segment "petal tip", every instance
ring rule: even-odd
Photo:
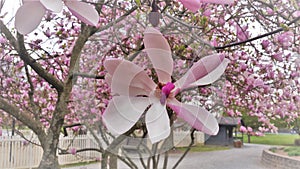
[[[147,27],[144,32],[144,34],[157,34],[162,35],[160,31],[153,27]]]

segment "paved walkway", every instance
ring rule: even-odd
[[[232,148],[229,150],[218,151],[206,152],[201,152],[189,153],[186,157],[180,164],[177,168],[180,169],[201,169],[199,168],[206,169],[269,169],[261,163],[262,150],[271,147],[264,145],[246,144],[241,148]],[[65,169],[100,169],[100,163],[88,165],[87,166],[71,167]],[[180,154],[171,154],[169,160],[169,164],[175,164],[176,160],[179,158]],[[120,162],[119,165],[119,169],[128,169],[129,167],[124,164]],[[172,168],[173,165],[169,165],[169,168]],[[162,161],[159,163],[163,163]],[[138,168],[142,168],[141,166]]]

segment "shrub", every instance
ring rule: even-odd
[[[295,144],[296,146],[300,146],[300,139],[295,139]]]

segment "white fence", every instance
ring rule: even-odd
[[[22,138],[18,136],[12,137],[0,137],[0,169],[15,169],[34,168],[38,166],[40,161],[42,157],[42,152],[43,152],[42,148],[33,144],[30,144]],[[90,135],[80,135],[75,138],[71,137],[60,137],[59,147],[62,149],[74,148],[78,150],[78,149],[91,148],[98,148],[97,144],[94,140]],[[83,151],[85,152],[80,152],[75,155],[69,154],[59,155],[58,158],[60,165],[67,164],[77,163],[79,162],[95,160],[100,158],[101,153],[94,151]]]
[[[29,169],[37,167],[42,157],[42,148],[36,145],[29,143],[19,136],[9,137],[5,137],[1,136],[0,139],[0,169],[20,169],[29,168]],[[97,149],[98,146],[92,135],[88,134],[86,135],[80,135],[73,138],[73,136],[65,137],[60,137],[59,147],[62,149],[68,149],[75,148],[76,150],[88,148],[93,148]],[[75,155],[67,154],[58,156],[59,164],[69,164],[100,159],[100,153],[95,151],[85,151],[77,153]],[[182,131],[174,131],[174,146],[178,147],[187,146],[190,144],[190,133]],[[200,132],[195,132],[195,144],[204,143],[204,134]],[[38,143],[37,139],[32,139],[37,143]]]
[[[28,168],[37,167],[38,164],[42,155],[42,149],[39,147],[32,144],[28,144],[23,140],[18,137],[2,137],[0,141],[0,168],[6,169],[17,168]]]

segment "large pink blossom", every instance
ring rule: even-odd
[[[62,11],[63,7],[63,1],[65,5],[66,5],[73,15],[83,22],[90,25],[96,26],[99,20],[99,16],[97,12],[93,6],[87,3],[74,0],[23,0],[23,5],[18,9],[16,14],[15,17],[15,26],[18,32],[22,34],[27,34],[31,32],[36,29],[42,20],[43,16],[45,15],[47,11],[54,12],[58,13]]]
[[[224,4],[231,4],[235,1],[233,0],[179,0],[183,5],[185,7],[193,12],[197,12],[200,8],[201,7],[201,3],[207,3]]]
[[[240,132],[244,133],[248,132],[247,131],[246,127],[242,126],[240,126]]]
[[[201,107],[182,103],[174,97],[181,91],[191,88],[212,83],[222,75],[226,68],[228,60],[224,58],[224,55],[216,54],[204,57],[193,65],[184,76],[174,83],[172,82],[171,77],[173,70],[173,60],[169,44],[159,31],[153,28],[147,28],[144,34],[144,40],[145,50],[152,63],[158,77],[158,85],[153,81],[142,68],[126,60],[114,59],[108,59],[103,63],[108,72],[106,79],[110,85],[111,90],[114,95],[103,115],[103,121],[110,132],[119,135],[124,133],[134,126],[139,119],[145,114],[145,121],[148,132],[149,139],[154,143],[166,138],[170,133],[170,122],[166,107],[170,107],[178,116],[186,121],[196,129],[212,135],[217,134],[218,130],[218,124],[214,116],[205,109]]]

